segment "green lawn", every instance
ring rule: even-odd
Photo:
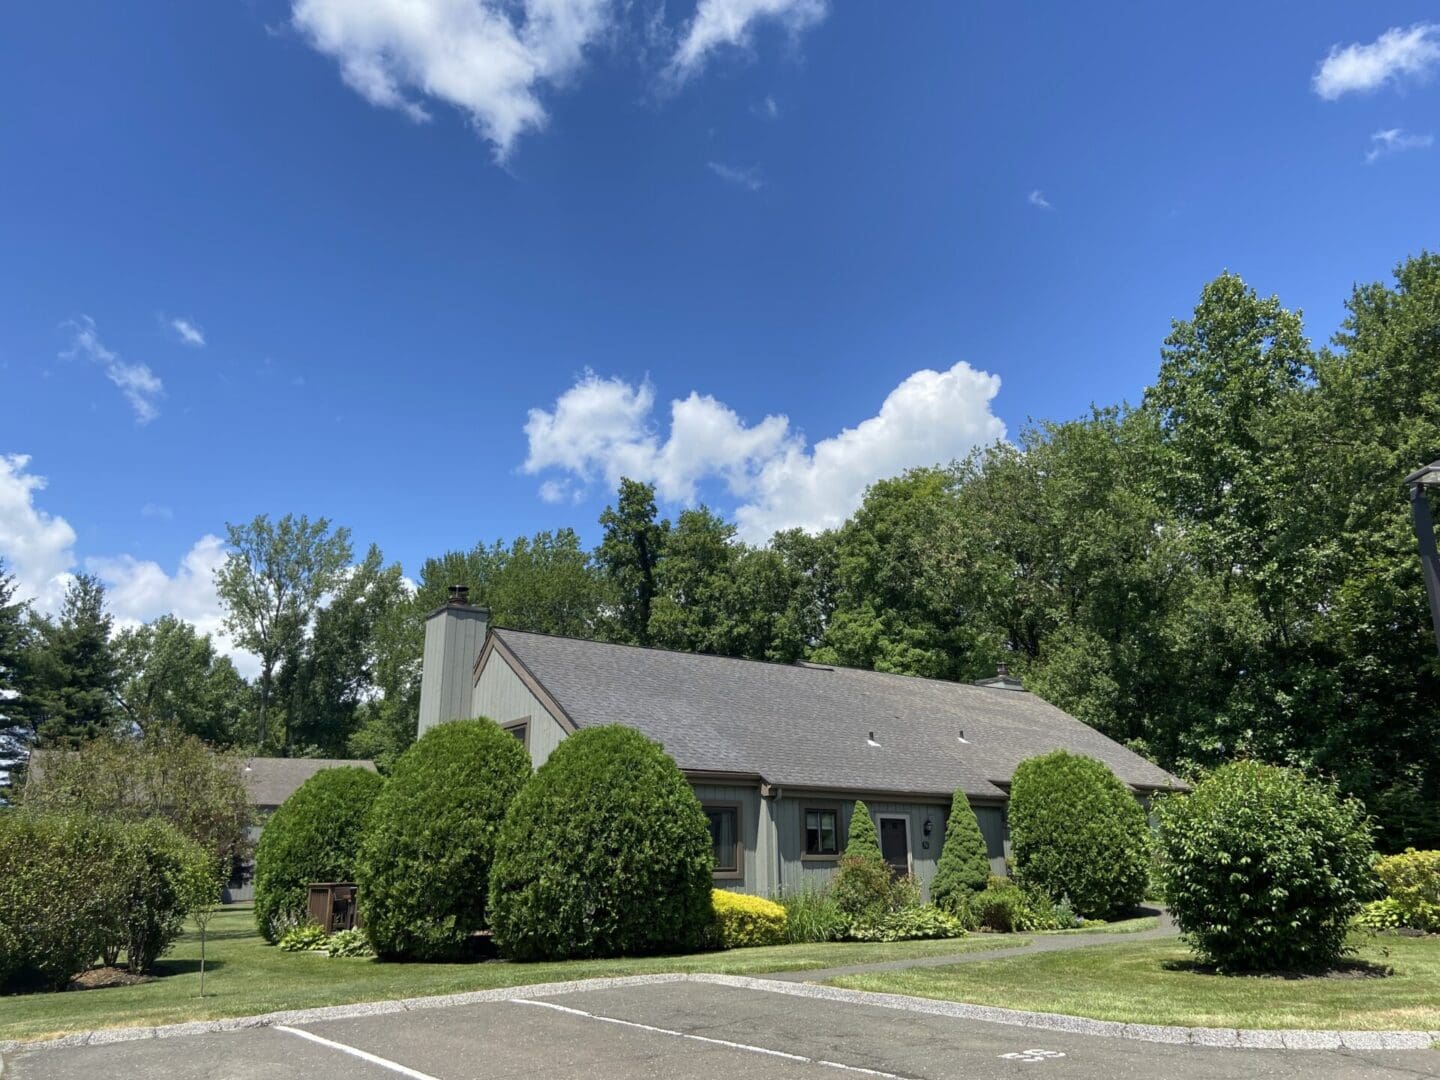
[[[158,966],[159,979],[142,985],[85,991],[0,997],[0,1041],[43,1038],[72,1031],[259,1014],[278,1010],[412,997],[582,978],[673,972],[752,974],[785,970],[802,970],[915,957],[926,957],[1029,943],[1027,938],[975,935],[956,940],[902,942],[893,944],[841,943],[768,947],[680,956],[538,964],[485,963],[465,964],[382,964],[371,960],[331,959],[319,954],[294,954],[264,945],[256,933],[250,908],[231,908],[218,913],[211,924],[207,954],[206,998],[198,998],[198,936],[188,933]]]
[[[1440,937],[1357,939],[1359,960],[1394,968],[1390,977],[1272,978],[1211,975],[1189,969],[1191,953],[1179,941],[1120,942],[1070,951],[1016,956],[1012,958],[835,979],[832,985],[1020,1009],[1132,1022],[1203,1027],[1288,1028],[1360,1030],[1440,1030]]]

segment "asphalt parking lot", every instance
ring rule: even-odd
[[[743,1076],[750,1080],[842,1080],[843,1076],[941,1080],[951,1078],[1064,1077],[1076,1080],[1290,1077],[1303,1078],[1440,1077],[1440,1051],[1246,1050],[1170,1045],[1032,1029],[697,982],[674,982],[609,988],[229,1032],[22,1052],[5,1058],[3,1080],[59,1080],[63,1078],[199,1080],[495,1080],[514,1077],[678,1079]]]

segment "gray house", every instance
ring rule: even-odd
[[[828,880],[838,866],[855,800],[862,798],[875,820],[886,860],[896,869],[913,873],[927,892],[941,847],[952,793],[962,788],[978,816],[994,870],[1003,874],[1008,848],[1006,805],[1010,779],[1021,760],[1059,748],[1099,758],[1141,797],[1181,785],[1174,776],[1034,695],[1004,675],[975,685],[812,664],[778,664],[557,637],[497,628],[456,588],[449,603],[428,617],[418,731],[455,719],[486,715],[524,742],[537,768],[567,735],[584,727],[616,723],[633,727],[661,743],[690,781],[711,822],[717,886],[767,896]]]

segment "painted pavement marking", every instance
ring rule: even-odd
[[[325,1038],[308,1031],[282,1025],[273,1025],[272,1030],[282,1032],[296,1036],[389,1070],[414,1080],[438,1080],[438,1078],[360,1049]]]
[[[645,1031],[738,1050],[880,1078],[884,1080],[918,1080],[913,1077],[821,1059],[749,1044],[698,1035],[602,1015],[545,1001],[518,998],[511,1000],[511,1004],[540,1007],[584,1018]]]
[[[1020,1052],[1011,1052],[999,1055],[1001,1059],[1015,1060],[1024,1062],[1037,1063],[1066,1057],[1064,1052],[1041,1049],[1028,1049]]]

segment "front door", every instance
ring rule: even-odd
[[[879,830],[881,850],[884,859],[897,877],[910,873],[910,849],[907,818],[898,816],[881,816],[879,820]]]

